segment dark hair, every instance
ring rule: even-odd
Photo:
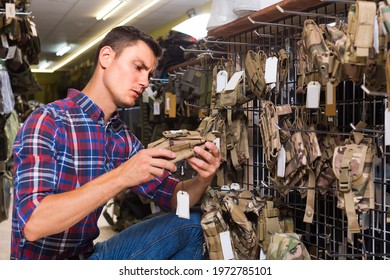
[[[109,46],[119,55],[123,49],[129,46],[133,46],[136,42],[140,40],[146,43],[150,48],[153,52],[157,58],[161,56],[162,52],[161,48],[157,42],[149,35],[145,33],[133,26],[119,26],[114,28],[104,37],[102,41],[99,45],[96,52],[94,62],[97,66],[100,50],[105,46]]]

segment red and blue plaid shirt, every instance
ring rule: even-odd
[[[83,185],[120,165],[144,147],[120,119],[118,114],[114,115],[105,126],[103,111],[85,95],[79,91],[70,88],[67,98],[49,104],[32,112],[17,135],[13,148],[15,167],[15,177],[14,200],[12,223],[11,252],[11,259],[60,259],[81,258],[93,251],[93,241],[100,234],[97,222],[102,211],[103,205],[94,211],[70,228],[63,232],[42,238],[33,242],[27,241],[23,233],[24,226],[34,210],[46,196],[70,191]],[[133,191],[154,200],[162,209],[169,210],[173,191],[178,181],[172,177],[167,172],[164,176],[138,186],[132,187]]]

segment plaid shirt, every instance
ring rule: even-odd
[[[12,220],[11,259],[60,259],[81,258],[93,251],[93,241],[99,234],[97,222],[104,206],[101,206],[70,228],[63,232],[42,238],[34,242],[27,241],[23,233],[23,229],[34,210],[47,195],[62,193],[73,190],[96,178],[120,165],[144,147],[139,141],[128,129],[116,113],[105,126],[103,111],[84,94],[74,89],[70,89],[67,98],[49,104],[34,111],[26,121],[17,136],[13,148],[15,167],[14,207]],[[162,209],[169,210],[173,191],[178,181],[172,177],[167,172],[164,176],[138,186],[132,187],[133,191],[154,200]]]

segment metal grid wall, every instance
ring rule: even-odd
[[[292,185],[292,190],[283,198],[293,213],[297,233],[301,234],[304,241],[313,259],[388,259],[390,255],[390,223],[389,219],[390,207],[390,176],[387,162],[390,154],[388,146],[381,157],[375,156],[374,163],[375,209],[369,211],[367,215],[359,214],[360,223],[364,226],[361,235],[355,234],[353,245],[347,242],[347,219],[343,211],[337,208],[337,198],[334,191],[336,186],[330,191],[323,195],[316,191],[315,216],[312,224],[303,223],[306,201]],[[305,96],[296,93],[297,77],[296,43],[301,37],[301,28],[308,17],[301,15],[289,15],[275,25],[254,24],[252,29],[240,34],[226,38],[229,43],[229,52],[233,54],[238,67],[242,67],[244,55],[249,49],[262,50],[267,54],[284,47],[290,56],[290,66],[287,83],[280,94],[270,97],[275,104],[303,105]],[[374,129],[365,133],[371,136],[383,136],[384,112],[388,102],[385,98],[369,96],[357,85],[349,81],[344,81],[337,88],[337,116],[334,120],[339,130],[345,133],[351,132],[351,123],[356,124],[363,118],[367,124]],[[263,195],[281,196],[269,181],[258,123],[259,109],[259,102],[255,100],[244,107],[250,121],[249,125],[251,157],[246,168],[246,181],[242,182],[245,187],[259,189]],[[349,5],[344,3],[328,3],[314,9],[306,11],[320,15],[335,15],[347,19]],[[314,19],[317,24],[335,22],[332,18],[318,16]],[[262,181],[266,182],[265,186]]]

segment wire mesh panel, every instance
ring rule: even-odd
[[[330,186],[325,193],[315,186],[315,209],[312,223],[303,222],[307,198],[300,191],[302,186],[278,186],[270,178],[270,172],[267,168],[259,123],[259,116],[261,109],[260,101],[256,99],[243,107],[249,118],[250,143],[251,157],[247,165],[244,186],[251,188],[258,189],[262,194],[280,197],[286,202],[293,214],[297,233],[301,234],[304,241],[313,259],[388,259],[390,255],[390,201],[389,148],[384,146],[384,121],[387,104],[387,98],[383,96],[370,94],[363,90],[360,83],[355,83],[349,79],[345,79],[336,87],[336,116],[327,118],[334,123],[340,136],[345,138],[353,131],[360,131],[356,126],[362,120],[367,124],[367,128],[361,131],[364,135],[372,138],[376,148],[372,173],[374,178],[375,206],[367,212],[357,214],[362,234],[354,234],[352,240],[349,240],[348,223],[345,211],[338,207],[337,189],[337,181]],[[297,63],[297,44],[302,37],[301,33],[306,19],[311,18],[318,24],[336,24],[341,20],[347,20],[350,3],[332,2],[328,1],[315,8],[305,11],[309,14],[286,14],[280,21],[270,23],[258,22],[248,18],[253,24],[252,28],[242,33],[227,37],[225,41],[229,43],[228,51],[235,55],[235,60],[239,67],[244,67],[244,57],[248,50],[261,51],[270,54],[284,48],[289,56],[289,67],[286,83],[269,98],[275,104],[289,104],[293,106],[301,106],[306,104],[306,93],[298,91]],[[309,110],[309,118],[319,119],[322,110]],[[323,93],[320,100],[321,108],[326,103],[325,96]],[[281,189],[288,190],[281,193]]]

